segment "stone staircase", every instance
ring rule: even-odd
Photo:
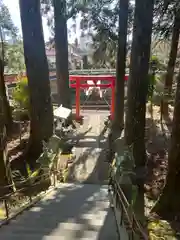
[[[73,183],[68,183],[60,184],[40,201],[31,208],[9,222],[9,224],[4,226],[0,229],[0,240],[77,240],[118,240],[117,227],[113,209],[111,208],[109,200],[107,183],[109,166],[106,160],[107,138],[104,134],[102,134],[104,127],[104,120],[107,118],[108,112],[98,112],[100,113],[84,112],[84,123],[80,132],[80,139],[76,147],[75,152],[76,158],[73,164],[69,170],[70,179]],[[122,240],[128,240],[127,235],[123,233],[121,237]],[[87,131],[89,125],[92,127]]]
[[[118,236],[116,230],[116,223],[113,211],[110,206],[108,195],[107,186],[91,184],[72,184],[60,184],[56,189],[52,191],[33,207],[29,210],[24,212],[15,219],[11,221],[8,225],[2,227],[0,231],[0,240],[19,240],[21,239],[26,240],[74,240],[78,239],[91,240],[117,240]]]

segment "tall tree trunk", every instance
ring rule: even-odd
[[[7,157],[6,150],[6,131],[4,119],[4,106],[3,99],[4,98],[0,97],[0,197],[1,197],[8,193],[10,189],[11,188],[4,187],[11,183],[8,175],[8,167],[7,160],[6,155]],[[0,77],[1,79],[1,75]]]
[[[6,126],[7,134],[10,135],[11,133],[13,121],[12,117],[12,113],[9,103],[8,98],[7,100],[6,89],[4,75],[4,64],[3,60],[0,59],[0,95],[2,99],[3,109],[3,114],[5,126]]]
[[[57,83],[59,99],[59,104],[62,104],[64,107],[71,108],[71,100],[69,84],[69,80],[68,59],[68,47],[67,30],[66,9],[66,0],[53,0],[54,9],[55,29],[55,38],[56,58],[56,67]]]
[[[173,78],[175,65],[176,61],[178,47],[180,30],[180,13],[178,12],[175,17],[174,20],[173,30],[172,34],[171,47],[168,64],[167,69],[167,71],[165,79],[164,90],[165,94],[170,95],[171,95],[172,89]],[[168,113],[168,101],[164,101],[163,106],[162,113],[165,115],[169,114]]]
[[[148,89],[148,76],[150,53],[151,38],[152,30],[153,10],[154,0],[136,0],[135,5],[134,27],[133,30],[133,38],[131,55],[130,72],[128,83],[128,93],[127,110],[125,126],[125,143],[128,145],[133,145],[133,154],[137,171],[137,179],[142,178],[142,176],[139,176],[140,169],[145,166],[146,157],[145,144],[145,122],[146,104]],[[138,181],[139,192],[138,193],[137,207],[136,205],[135,208],[140,216],[140,219],[144,213],[144,189],[143,178]]]
[[[49,73],[48,68],[48,64],[46,55],[45,50],[45,45],[43,35],[42,21],[40,11],[40,0],[19,0],[20,6],[22,28],[25,60],[27,74],[28,80],[28,84],[30,96],[30,106],[31,128],[31,134],[30,138],[31,142],[31,150],[36,154],[40,153],[42,149],[42,140],[48,140],[53,132],[53,114],[50,93]]]
[[[145,120],[146,104],[148,88],[148,76],[149,64],[150,52],[151,38],[152,28],[153,6],[153,0],[136,0],[135,15],[134,21],[133,38],[131,56],[130,73],[128,83],[128,93],[127,110],[125,128],[125,133],[126,143],[129,145],[134,145],[134,155],[136,166],[144,166],[145,160],[145,140],[144,142],[145,134]]]
[[[173,122],[171,139],[171,143],[169,151],[168,163],[169,163],[167,179],[166,180],[166,184],[164,188],[161,196],[159,200],[155,206],[153,210],[161,214],[162,214],[168,210],[168,213],[173,215],[179,213],[180,211],[180,179],[180,69],[179,72],[177,80],[178,81],[177,86],[175,104]]]
[[[83,55],[83,69],[88,69],[88,58],[86,54],[84,57]]]
[[[6,92],[6,89],[4,75],[4,61],[5,56],[4,45],[3,35],[1,27],[0,26],[0,31],[1,47],[1,51],[2,59],[0,59],[0,96],[2,97],[3,111],[4,120],[8,136],[10,133],[11,135],[11,133],[13,122],[11,109],[9,103]]]
[[[118,48],[116,66],[116,76],[115,97],[115,106],[114,121],[113,126],[116,133],[116,131],[120,132],[122,127],[124,123],[124,79],[126,67],[126,58],[127,38],[128,17],[128,13],[129,1],[127,0],[119,0],[119,22],[118,43]]]

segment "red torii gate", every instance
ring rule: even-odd
[[[112,93],[111,96],[111,106],[110,111],[111,115],[111,119],[113,119],[114,115],[115,95],[115,81],[116,77],[112,75],[70,75],[69,80],[70,78],[70,87],[75,88],[76,90],[76,117],[77,119],[81,118],[80,113],[80,90],[81,88],[85,89],[91,87],[110,88],[111,88]],[[5,78],[6,83],[12,83],[17,82],[17,74],[13,74],[11,75],[6,75]],[[100,80],[102,81],[104,80],[109,82],[110,83],[102,84],[98,84],[96,83]],[[90,80],[94,82],[94,84],[87,84],[87,81]],[[125,75],[125,76],[124,80],[127,81],[128,79],[128,75]],[[22,76],[26,76],[25,72]],[[52,75],[52,73],[49,74]]]
[[[115,97],[115,83],[116,77],[112,75],[95,75],[97,76],[89,75],[71,75],[70,78],[70,87],[75,88],[76,90],[76,118],[79,119],[81,118],[80,113],[80,90],[81,88],[85,89],[91,87],[110,88],[111,88],[111,109],[110,107],[111,119],[115,118],[114,117],[114,113]],[[109,82],[110,83],[102,84],[97,84],[97,83],[99,80],[104,81],[104,80]],[[87,81],[90,80],[94,82],[94,84],[87,84]],[[125,76],[125,81],[129,80],[128,79],[128,77],[126,74]]]

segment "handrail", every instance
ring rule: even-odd
[[[138,230],[140,233],[144,238],[144,239],[148,239],[148,237],[143,230],[141,225],[138,221],[135,215],[134,211],[132,211],[133,219],[134,222],[133,224],[133,221],[132,224],[133,226],[134,224],[135,223],[137,225]],[[124,194],[122,189],[121,188],[119,183],[115,180],[115,182],[117,186],[119,191],[118,193],[121,193],[119,194],[120,196],[120,200],[122,203],[123,205],[123,199],[126,205],[127,204],[128,207],[131,207],[131,205],[128,201]],[[126,211],[127,213],[127,210]]]
[[[124,213],[126,217],[129,225],[131,229],[131,238],[129,239],[134,239],[134,234],[137,233],[141,240],[142,239],[147,240],[149,239],[147,234],[143,229],[143,228],[140,223],[137,219],[135,214],[132,208],[131,209],[131,205],[128,201],[120,185],[117,181],[116,177],[113,178],[111,177],[109,185],[113,188],[113,196],[115,196],[116,202],[117,205],[117,201],[120,203],[122,207],[121,208],[122,214],[120,222],[121,221],[120,225],[121,223],[122,225],[123,218],[122,220]],[[129,207],[131,210],[131,212],[130,217],[128,211]],[[118,199],[117,197],[118,195]],[[127,232],[129,232],[128,230]]]
[[[15,193],[23,190],[27,188],[25,188],[20,188],[22,189],[17,189],[14,191],[10,193],[3,195],[5,196],[0,197],[0,200],[3,199],[3,198],[8,196],[9,194],[10,196],[13,195]],[[31,182],[28,182],[34,178],[30,177],[28,178],[27,179],[22,181],[18,183],[19,185],[22,184],[27,183],[27,184]],[[50,177],[50,174],[46,173],[38,176],[36,176],[34,177],[35,181],[37,179],[35,178],[42,177],[49,175]],[[5,187],[5,188],[10,186],[14,186],[14,184],[10,185],[3,186]],[[33,184],[29,184],[31,185],[27,187],[28,188],[29,187],[33,186]],[[38,184],[40,182],[39,180]],[[45,180],[44,178],[43,181]],[[3,188],[2,186],[1,189]]]
[[[19,185],[25,183],[26,183],[33,178],[31,177],[33,176],[31,176],[27,177],[24,181],[23,179],[22,181],[18,183]],[[9,187],[14,187],[15,184],[13,183],[8,185],[2,186],[0,186],[0,190],[2,189],[11,188]],[[43,170],[47,169],[46,168],[42,167],[44,168],[40,168]],[[42,175],[39,176],[41,177],[46,174],[42,174]],[[48,166],[47,168],[49,170]],[[37,177],[39,177],[38,175]],[[0,198],[1,200],[1,196]]]
[[[111,176],[111,181],[109,184],[113,189],[113,196],[115,196],[116,202],[118,201],[122,207],[121,208],[122,213],[121,217],[126,216],[128,222],[128,226],[130,226],[131,230],[131,236],[130,234],[131,239],[134,239],[134,234],[138,234],[140,240],[141,239],[148,240],[148,237],[146,233],[143,229],[140,223],[137,219],[135,214],[131,207],[132,206],[128,201],[121,187],[116,178],[116,176]],[[49,187],[52,186],[56,187],[57,178],[61,173],[62,175],[62,170],[57,170],[57,168],[56,164],[52,166],[54,167],[53,168],[49,168],[45,166],[40,169],[45,170],[49,169],[48,170],[48,172],[39,175],[34,177],[29,177],[26,179],[18,183],[19,185],[25,183],[30,184],[26,186],[6,194],[5,195],[0,197],[0,201],[4,202],[5,211],[6,215],[4,221],[10,221],[8,220],[12,217],[9,217],[10,215],[8,203],[12,196],[16,194],[26,190],[31,190],[35,186],[36,186],[49,179],[50,183]],[[27,196],[23,196],[29,198],[29,200],[30,204],[34,202],[32,198],[33,194],[28,194]],[[14,186],[12,183],[11,185],[7,185],[3,187],[1,187],[1,189],[11,187],[9,186]],[[39,180],[36,182],[31,182],[32,178],[34,181]],[[36,194],[35,196],[37,197],[40,196]],[[123,220],[124,219],[121,219],[121,225]],[[15,212],[13,215],[17,215]],[[129,210],[131,211],[129,215]],[[129,231],[127,231],[128,233],[129,235]],[[51,178],[54,177],[53,179]],[[1,222],[0,225],[1,227]]]
[[[9,211],[8,202],[12,196],[16,195],[16,194],[26,190],[30,190],[35,186],[40,184],[43,182],[44,182],[49,179],[51,180],[51,177],[54,175],[54,179],[52,183],[52,180],[51,183],[49,186],[49,188],[44,192],[46,192],[52,185],[54,189],[56,186],[57,180],[56,182],[57,176],[58,176],[62,174],[62,171],[60,171],[56,169],[55,170],[49,169],[49,172],[35,177],[34,178],[38,177],[40,178],[37,182],[31,183],[29,182],[30,185],[16,190],[4,195],[0,197],[0,201],[2,201],[4,202],[5,212],[5,217],[4,221],[9,221],[10,212]],[[29,202],[31,203],[33,202],[31,193],[30,195],[24,196],[29,198]],[[18,184],[20,184],[27,183],[28,185],[28,181],[32,179],[28,178],[27,177],[26,181],[23,181]],[[13,183],[12,185],[3,186],[6,188],[13,185],[14,187]],[[12,219],[15,214],[16,216],[16,212],[15,212],[12,217]],[[0,228],[1,226],[1,221],[0,223]],[[38,197],[38,194],[35,196]],[[38,193],[42,193],[42,191]],[[29,205],[27,207],[30,205],[27,203],[25,203]],[[44,169],[43,167],[42,169]],[[43,180],[42,178],[43,177]]]

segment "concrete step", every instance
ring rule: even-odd
[[[116,225],[114,214],[110,206],[108,196],[107,186],[96,185],[92,184],[60,184],[58,189],[53,191],[29,210],[24,212],[14,220],[10,222],[7,226],[3,226],[0,230],[0,239],[5,240],[12,240],[21,239],[30,240],[28,239],[39,240],[43,239],[50,240],[63,239],[61,240],[91,239],[95,240],[98,239],[107,240],[105,239],[117,240]]]

